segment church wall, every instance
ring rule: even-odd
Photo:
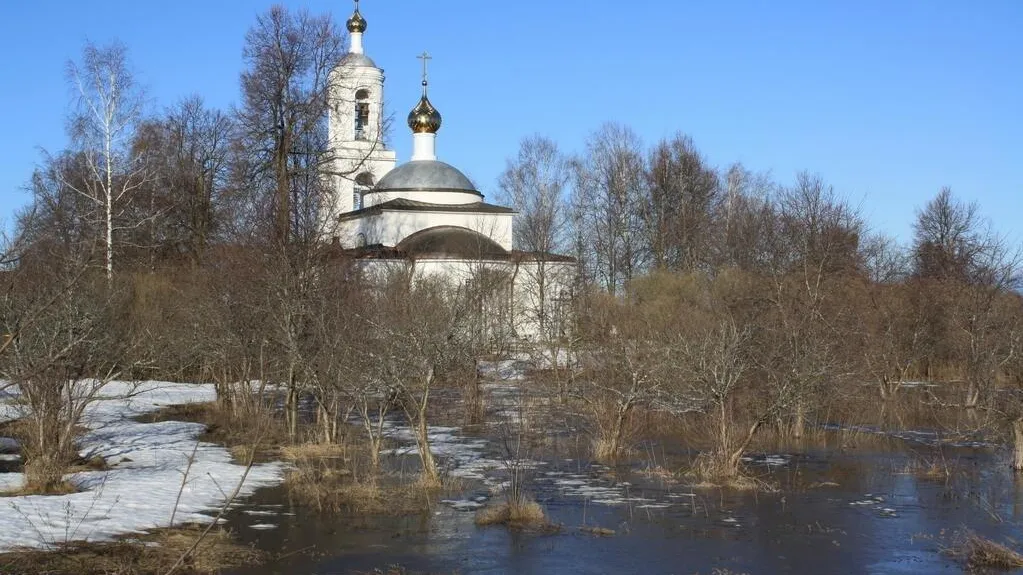
[[[338,216],[353,209],[355,178],[366,173],[370,174],[375,183],[395,166],[396,156],[393,151],[375,148],[370,142],[360,149],[346,148],[339,150],[331,171],[338,175],[330,176],[335,192],[326,202],[321,211],[322,224],[326,237],[342,237],[345,233],[335,230]]]
[[[516,331],[520,338],[531,341],[541,341],[555,339],[570,334],[573,326],[571,304],[576,273],[576,264],[572,262],[548,262],[524,261],[515,264],[513,298],[515,325]]]
[[[452,226],[463,227],[489,237],[509,251],[512,249],[512,226],[513,214],[492,214],[396,211],[384,211],[383,213],[370,215],[351,222],[344,222],[345,232],[341,238],[342,246],[351,247],[358,245],[358,235],[362,234],[367,245],[380,244],[391,247],[395,246],[407,237],[419,231],[438,226]]]
[[[367,194],[365,208],[395,199],[401,198],[434,204],[455,205],[463,205],[481,202],[481,198],[477,194],[458,192],[422,191],[382,192],[374,192]]]
[[[384,282],[393,273],[411,270],[416,278],[441,278],[450,285],[453,291],[464,287],[483,274],[501,274],[507,283],[501,289],[495,289],[493,299],[487,303],[486,320],[490,325],[490,331],[503,333],[503,337],[515,340],[540,341],[559,338],[571,333],[573,325],[570,305],[576,267],[572,262],[521,262],[457,259],[431,259],[427,260],[364,260],[362,269],[370,281]],[[539,282],[541,274],[546,280]]]

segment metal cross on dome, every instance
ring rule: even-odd
[[[423,78],[422,82],[424,89],[424,94],[428,83],[428,63],[432,58],[428,52],[424,51],[420,56],[416,56],[423,61]]]

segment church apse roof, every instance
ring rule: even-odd
[[[509,252],[489,237],[469,229],[455,226],[438,226],[416,232],[403,240],[396,246],[397,250],[413,257],[432,256],[438,256],[448,258],[457,258],[486,259],[499,258],[503,259],[509,257]]]

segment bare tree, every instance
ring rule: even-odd
[[[945,286],[954,289],[949,323],[952,330],[949,336],[954,356],[961,367],[966,386],[964,407],[973,408],[990,399],[998,378],[1004,368],[1021,350],[1014,345],[1013,331],[1016,327],[1012,304],[1016,302],[1015,295],[1021,284],[1020,272],[1023,258],[1018,250],[1012,250],[1003,239],[991,235],[983,240],[983,252],[975,259],[974,280],[972,284]]]
[[[140,228],[148,236],[137,242],[171,254],[185,253],[195,266],[200,264],[208,246],[215,238],[222,224],[221,197],[227,184],[231,144],[234,128],[232,120],[221,111],[207,108],[199,96],[191,96],[167,110],[163,117],[143,124],[139,130],[133,147],[149,159],[153,177],[144,191],[149,196],[148,211],[159,217],[150,217],[150,225]]]
[[[66,181],[65,184],[98,206],[102,210],[103,236],[105,247],[105,267],[108,281],[112,280],[114,269],[114,234],[119,228],[137,225],[141,222],[117,222],[133,199],[133,195],[147,180],[149,173],[144,157],[133,153],[129,145],[135,129],[143,115],[144,99],[141,90],[136,85],[127,60],[127,49],[119,43],[104,47],[86,44],[81,63],[68,62],[68,79],[77,97],[75,111],[69,124],[72,139],[84,158],[90,177],[81,182]]]
[[[865,292],[862,320],[863,347],[863,365],[877,384],[882,400],[892,400],[903,384],[933,349],[928,344],[926,315],[917,292],[927,288],[919,283],[905,283],[911,271],[909,254],[891,239],[883,236],[873,236],[864,243],[862,250],[868,279],[863,284]]]
[[[571,180],[571,166],[554,141],[535,135],[521,142],[517,158],[509,161],[500,179],[500,187],[503,197],[519,212],[514,223],[514,240],[517,248],[528,254],[529,265],[521,266],[517,273],[523,274],[525,281],[518,282],[526,291],[528,321],[535,322],[540,332],[547,334],[552,310],[551,300],[559,296],[566,287],[565,282],[556,276],[559,265],[552,256],[567,248],[569,228],[568,188]]]
[[[718,266],[730,266],[749,271],[765,271],[770,270],[771,248],[777,215],[773,199],[778,188],[768,175],[754,173],[735,163],[727,172],[725,188],[717,205],[717,254],[715,260]]]
[[[659,317],[654,310],[616,301],[602,294],[588,302],[589,316],[586,322],[588,333],[586,350],[580,353],[580,367],[582,372],[576,378],[575,396],[587,405],[593,416],[596,428],[593,441],[594,455],[601,461],[617,461],[628,448],[630,421],[636,410],[645,406],[662,405],[672,378],[671,367],[670,323],[674,318]]]
[[[629,128],[616,124],[606,124],[588,138],[586,156],[577,162],[575,193],[576,214],[573,219],[580,249],[579,261],[588,267],[587,273],[613,294],[621,290],[626,283],[641,271],[646,260],[641,215],[646,182],[640,140]]]
[[[60,253],[65,257],[76,257],[80,263],[88,263],[95,255],[95,246],[102,241],[102,209],[75,190],[85,188],[91,177],[85,153],[66,151],[58,155],[46,155],[43,159],[43,164],[34,171],[29,187],[32,197],[31,207],[18,217],[18,237],[24,244],[34,246],[40,250],[48,250]]]
[[[948,188],[944,188],[918,214],[915,226],[914,251],[915,277],[921,281],[928,297],[927,321],[931,339],[941,344],[946,358],[958,366],[966,385],[964,407],[973,408],[989,397],[1001,368],[1017,353],[1006,336],[1011,328],[1005,304],[1008,294],[1019,288],[1023,256],[1018,249],[1013,249],[1008,242],[985,226],[976,204],[964,204],[956,199]]]
[[[753,409],[751,420],[741,433],[732,433],[735,422],[733,407],[740,392],[751,383],[750,372],[754,366],[752,329],[748,326],[739,326],[731,317],[715,318],[696,328],[695,332],[682,335],[677,342],[682,377],[672,398],[675,413],[686,413],[691,410],[707,410],[717,422],[715,445],[708,470],[714,475],[731,479],[739,474],[742,458],[761,426],[775,416],[780,406],[776,398],[760,397]]]
[[[124,307],[123,294],[99,278],[90,277],[78,261],[64,259],[60,253],[46,253],[36,249],[5,277],[15,284],[0,297],[0,319],[4,333],[10,334],[6,342],[7,352],[0,357],[0,375],[16,394],[20,425],[14,430],[21,442],[26,476],[25,489],[37,493],[51,493],[64,490],[63,476],[78,457],[77,443],[86,408],[96,401],[107,384],[130,365],[130,339],[117,332],[116,312]]]
[[[859,216],[818,177],[800,173],[795,187],[785,189],[778,199],[778,217],[773,244],[771,280],[773,287],[769,298],[775,312],[770,323],[773,336],[770,341],[774,351],[769,364],[775,386],[792,397],[790,431],[794,437],[801,438],[809,411],[826,396],[828,384],[835,385],[852,372],[851,355],[844,353],[841,344],[844,332],[854,319],[847,300],[840,295],[844,284],[840,278],[859,270],[858,240],[863,226]]]
[[[709,167],[689,137],[679,133],[670,140],[662,140],[651,152],[647,163],[648,195],[642,214],[653,267],[661,269],[675,269],[691,271],[710,262],[714,213],[719,191],[717,172]]]
[[[945,187],[917,214],[917,220],[914,225],[914,254],[915,276],[923,278],[969,282],[975,261],[982,251],[981,224],[977,203],[964,204],[955,198],[950,189]]]
[[[401,406],[416,442],[425,482],[436,485],[440,479],[439,469],[431,451],[429,424],[431,399],[441,381],[460,372],[465,373],[475,362],[464,343],[471,333],[464,307],[443,278],[417,274],[414,263],[397,271],[389,279],[372,308],[374,358],[392,383],[395,399]]]
[[[327,159],[326,119],[329,108],[329,91],[331,71],[336,67],[344,53],[344,34],[329,15],[313,16],[303,10],[293,14],[278,4],[257,17],[256,23],[247,33],[243,55],[248,68],[241,76],[243,103],[238,113],[238,121],[248,155],[245,173],[273,208],[273,236],[279,243],[287,243],[301,235],[315,234],[318,221],[306,212],[318,210],[324,190],[320,169]],[[308,226],[295,230],[296,225]]]

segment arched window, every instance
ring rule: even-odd
[[[355,95],[355,132],[354,136],[356,140],[369,140],[370,106],[369,100],[370,94],[368,89],[358,89]]]
[[[354,181],[355,184],[353,194],[353,210],[358,210],[363,208],[363,195],[374,185],[373,176],[369,172],[364,172],[356,177]]]

